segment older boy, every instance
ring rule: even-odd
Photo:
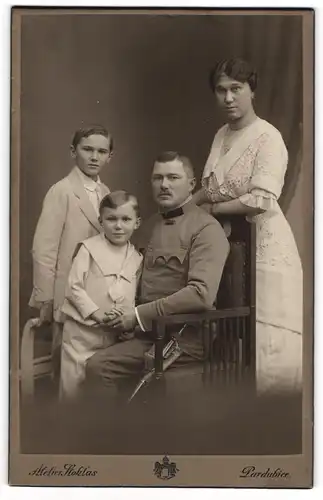
[[[32,253],[33,257],[33,289],[29,305],[40,309],[40,318],[42,322],[51,322],[54,318],[53,333],[53,355],[60,345],[62,328],[64,317],[61,311],[68,274],[70,270],[73,255],[78,244],[85,239],[100,233],[102,229],[98,220],[99,210],[99,204],[104,195],[109,194],[109,188],[100,182],[99,174],[112,158],[113,144],[111,136],[107,130],[99,125],[78,130],[74,136],[71,147],[71,152],[75,165],[69,175],[52,186],[46,194],[34,237]]]

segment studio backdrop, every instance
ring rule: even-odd
[[[306,251],[299,220],[302,200],[302,29],[300,16],[268,15],[178,15],[107,13],[99,15],[89,10],[88,14],[25,15],[22,22],[21,71],[20,253],[20,289],[21,325],[31,315],[28,302],[32,287],[32,240],[43,199],[49,187],[67,174],[72,166],[69,147],[75,129],[90,124],[102,124],[110,130],[115,142],[115,155],[100,178],[112,189],[127,189],[138,196],[143,218],[147,218],[155,209],[150,193],[150,174],[156,154],[164,150],[177,150],[191,158],[199,181],[216,130],[224,123],[217,110],[215,99],[208,85],[209,70],[218,59],[237,56],[247,58],[259,71],[259,82],[255,103],[257,114],[270,122],[281,131],[289,152],[289,165],[281,204],[292,227],[303,262]]]

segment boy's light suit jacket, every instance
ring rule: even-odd
[[[33,289],[29,304],[32,307],[40,307],[43,302],[54,300],[54,320],[60,322],[64,320],[64,316],[60,309],[64,300],[66,284],[74,253],[81,241],[100,233],[102,229],[99,223],[97,214],[86,192],[80,176],[77,171],[78,167],[74,167],[68,176],[64,178],[50,188],[44,199],[42,211],[37,226],[34,238],[32,251],[33,259]],[[101,183],[100,188],[102,197],[110,192],[107,186]]]

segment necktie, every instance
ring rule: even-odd
[[[97,203],[97,211],[99,214],[99,210],[101,199],[101,191],[99,185],[97,184],[95,188],[96,197]]]

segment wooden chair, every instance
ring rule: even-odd
[[[51,351],[52,345],[52,325],[41,325],[39,318],[31,318],[26,323],[23,329],[20,352],[20,382],[21,394],[23,399],[33,397],[35,392],[35,381],[40,378],[45,377],[53,377],[53,371]]]
[[[238,380],[249,378],[253,382],[255,375],[255,288],[256,284],[255,261],[255,225],[247,222],[243,216],[236,216],[219,221],[226,227],[230,226],[230,234],[228,238],[230,243],[230,252],[225,267],[219,289],[216,305],[213,309],[201,314],[183,314],[161,317],[154,322],[153,328],[156,340],[155,361],[155,378],[160,381],[163,377],[162,362],[162,352],[166,329],[170,325],[182,325],[186,323],[197,324],[202,328],[205,355],[203,379],[206,384],[213,381],[215,373],[220,378]],[[23,397],[33,397],[35,390],[35,380],[41,377],[51,377],[53,373],[51,357],[51,326],[47,327],[41,326],[38,318],[28,319],[23,331],[20,355],[21,381],[21,391]]]
[[[162,352],[167,328],[174,325],[193,324],[198,325],[202,332],[204,349],[203,378],[204,384],[212,383],[215,379],[237,383],[243,381],[248,383],[251,388],[255,388],[256,330],[255,304],[256,298],[256,241],[255,224],[247,222],[244,216],[233,216],[228,219],[219,219],[223,226],[230,231],[228,238],[230,245],[230,252],[223,273],[215,306],[207,312],[195,314],[180,314],[161,317],[154,321],[153,329],[156,341],[155,356],[155,377],[157,381],[161,382],[163,378],[163,365]]]

